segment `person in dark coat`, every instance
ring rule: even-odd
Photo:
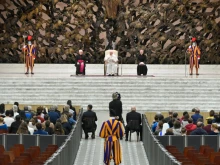
[[[85,139],[88,139],[89,135],[88,137],[88,132],[92,132],[92,139],[95,139],[95,133],[97,126],[95,122],[96,121],[98,120],[95,112],[93,111],[92,110],[93,106],[92,105],[88,105],[87,110],[87,111],[83,113],[82,118],[82,124],[83,122],[82,127],[83,128],[85,135]]]
[[[118,120],[122,122],[123,122],[122,115],[122,103],[119,99],[118,101],[118,94],[117,93],[113,93],[112,95],[113,101],[112,100],[109,104],[109,110],[112,109],[116,112],[116,116],[118,116]]]
[[[191,135],[208,135],[208,134],[203,128],[202,130],[203,124],[203,123],[199,121],[198,123],[197,121],[197,128],[193,131],[189,134]]]
[[[147,75],[148,67],[147,69],[146,62],[146,55],[144,54],[144,50],[140,50],[140,53],[137,57],[138,66],[137,67],[137,75],[139,75],[143,74],[144,76]]]
[[[79,50],[79,53],[76,57],[75,61],[76,71],[76,75],[80,74],[85,75],[86,60],[86,56],[83,54],[83,50]]]
[[[142,127],[141,122],[142,124],[141,114],[137,112],[136,111],[136,107],[131,107],[131,112],[127,113],[126,118],[127,125],[126,125],[125,129],[126,135],[126,139],[124,140],[128,141],[128,137],[130,129],[131,128],[133,127],[129,125],[130,121],[135,120],[136,120],[140,123],[139,124],[140,140],[142,141]]]
[[[11,129],[10,127],[9,133],[11,133],[16,134],[20,125],[22,122],[20,115],[18,115],[15,117],[15,121],[11,124]]]
[[[55,125],[58,118],[59,119],[60,118],[59,114],[56,112],[55,111],[55,106],[53,106],[50,108],[50,112],[48,114],[49,117],[51,122]]]

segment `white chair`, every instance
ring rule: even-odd
[[[105,53],[105,55],[104,59],[108,54],[109,56],[110,52],[114,52],[112,53],[115,54],[117,57],[118,59],[118,51],[116,50],[106,50]],[[104,60],[104,76],[106,76],[107,64]],[[117,62],[117,77],[119,74],[119,62]]]

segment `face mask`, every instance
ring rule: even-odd
[[[194,42],[193,41],[192,46],[196,46],[196,43]]]
[[[31,41],[28,41],[28,45],[31,45]]]

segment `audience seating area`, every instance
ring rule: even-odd
[[[47,108],[48,109],[52,106],[54,105],[48,105],[50,104],[46,105],[39,105],[35,104],[37,105],[31,104],[27,104],[30,105],[32,107],[32,111],[37,111],[37,109],[39,106],[43,106]],[[75,108],[77,116],[79,112],[82,107],[80,106],[82,105],[73,105],[74,109]],[[8,110],[12,108],[13,104],[5,104],[5,109]],[[58,108],[62,113],[64,105],[57,105]],[[24,104],[19,104],[19,108],[22,110],[25,108],[23,107],[28,105],[26,104],[27,105]]]
[[[148,120],[148,123],[151,124],[154,120],[155,114],[156,114],[155,110],[154,112],[152,112],[149,111],[145,113],[146,116]],[[207,112],[201,111],[200,113],[203,117],[205,120],[208,116],[209,118],[209,112]],[[160,111],[160,112],[165,118],[169,116],[168,111]],[[184,111],[177,111],[178,115],[178,117],[182,117],[182,115]],[[192,112],[189,110],[186,111],[190,114],[188,115],[191,116],[195,113],[193,112]],[[205,124],[207,124],[207,122],[208,121],[204,120]]]
[[[48,145],[43,153],[41,150],[39,146],[32,146],[25,150],[25,148],[23,144],[16,144],[12,146],[9,151],[6,151],[3,145],[0,145],[0,165],[43,165],[47,159],[51,157],[53,153],[55,153],[58,148],[58,146],[56,145]]]
[[[197,150],[193,147],[191,146],[185,147],[183,152],[181,152],[176,148],[178,147],[171,145],[173,146],[166,146],[166,149],[180,162],[182,162],[182,165],[220,165],[220,148],[218,152],[215,152],[214,149],[207,145],[201,145],[199,149],[200,150]]]

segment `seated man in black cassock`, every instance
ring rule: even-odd
[[[84,54],[83,55],[83,50],[79,50],[79,53],[76,57],[75,61],[76,71],[76,75],[80,74],[85,75],[86,60],[86,58]]]
[[[142,127],[141,122],[142,124],[141,114],[137,112],[136,111],[136,107],[132,106],[134,107],[131,107],[131,112],[127,113],[126,118],[127,125],[126,125],[125,129],[126,135],[126,139],[124,140],[128,141],[129,131],[134,130],[134,131],[138,131],[140,134],[140,139],[142,142]],[[135,123],[130,121],[137,121],[137,126],[133,125],[131,125]]]
[[[138,63],[137,70],[137,75],[142,75],[140,74],[147,75],[147,71],[148,71],[146,64],[146,55],[144,54],[144,50],[140,50],[140,53],[137,58]]]
[[[92,110],[93,105],[92,107],[92,105],[88,105],[87,110],[87,111],[83,113],[82,118],[82,124],[83,122],[82,127],[83,128],[85,135],[85,139],[88,139],[89,136],[88,135],[89,132],[92,132],[92,139],[95,139],[95,133],[97,126],[95,122],[96,120],[97,122],[97,117],[95,112],[93,111]]]

